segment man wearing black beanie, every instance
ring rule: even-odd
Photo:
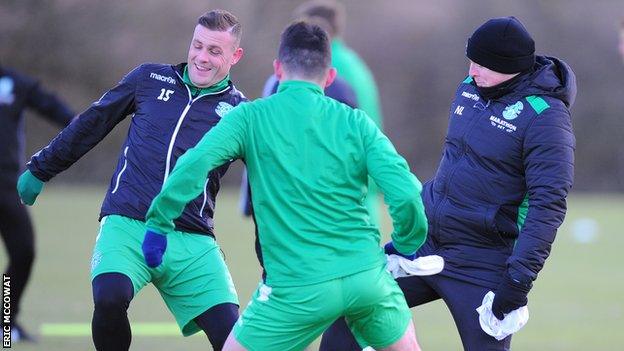
[[[567,64],[554,57],[536,56],[534,40],[516,17],[492,18],[476,29],[467,42],[466,55],[470,60],[469,75],[459,86],[450,110],[449,124],[441,161],[435,177],[424,185],[422,196],[429,224],[428,239],[415,256],[440,255],[446,260],[442,273],[430,276],[411,276],[397,279],[410,308],[442,298],[447,305],[455,321],[465,350],[510,350],[511,335],[494,337],[483,331],[476,311],[490,290],[495,293],[491,308],[493,315],[500,320],[513,311],[528,304],[527,295],[550,252],[558,228],[563,221],[566,211],[566,198],[573,181],[575,139],[572,128],[570,110],[576,94],[575,75]],[[345,351],[346,325],[339,321],[325,334],[321,350],[333,350],[332,345],[341,345],[340,349]]]
[[[468,40],[467,47],[467,55],[472,61],[499,73],[508,74],[514,74],[520,72],[524,72],[532,69],[535,63],[535,44],[532,38],[520,21],[513,17],[496,18],[488,21],[476,30]]]

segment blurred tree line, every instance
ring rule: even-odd
[[[475,28],[490,17],[514,15],[522,20],[535,38],[537,53],[560,57],[570,64],[577,74],[578,96],[572,112],[577,140],[575,190],[624,191],[624,123],[621,119],[624,106],[624,64],[617,52],[618,24],[624,16],[624,5],[621,1],[545,0],[540,1],[452,0],[344,0],[347,11],[346,42],[360,53],[374,72],[380,89],[386,132],[399,150],[408,160],[413,171],[424,181],[433,175],[439,159],[446,128],[449,104],[457,85],[467,74],[466,39]],[[251,100],[259,96],[265,79],[272,71],[271,63],[276,52],[280,31],[291,21],[291,13],[302,1],[277,0],[195,1],[136,0],[132,1],[108,0],[2,0],[0,4],[0,62],[38,78],[44,86],[60,95],[77,111],[82,111],[135,66],[143,62],[179,63],[185,61],[190,38],[198,16],[210,8],[222,8],[233,12],[243,23],[244,59],[232,70],[231,78]],[[128,124],[128,117],[97,147],[57,180],[61,182],[105,183],[110,179]],[[43,146],[58,132],[50,125],[30,114],[27,118],[27,157]],[[227,177],[230,183],[238,182],[236,166],[233,175]]]

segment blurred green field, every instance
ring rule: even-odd
[[[624,239],[618,220],[624,218],[624,196],[574,194],[570,199],[568,216],[556,242],[551,257],[529,297],[531,316],[528,325],[514,337],[513,350],[608,350],[621,349],[624,344],[624,277],[622,260]],[[37,234],[37,259],[33,279],[28,289],[21,319],[24,324],[39,335],[39,343],[34,345],[13,344],[15,350],[93,350],[90,336],[63,337],[41,335],[41,327],[50,323],[90,323],[92,307],[89,276],[91,250],[98,230],[97,216],[105,188],[58,187],[51,184],[32,210]],[[240,295],[241,302],[244,307],[258,282],[260,271],[253,248],[253,227],[251,221],[242,219],[237,212],[238,191],[226,188],[219,197],[216,218],[216,232]],[[461,345],[452,320],[444,304],[438,301],[413,310],[420,342],[425,350],[461,350]],[[167,336],[137,336],[133,338],[132,350],[211,350],[204,335],[187,338],[168,334]],[[149,285],[132,303],[129,312],[132,323],[149,322],[170,323],[174,322],[155,290]],[[593,219],[597,225],[597,234],[594,241],[582,244],[575,239],[575,229],[583,229],[578,220],[584,218]],[[4,267],[7,254],[2,250],[0,262]],[[390,225],[386,217],[383,227],[388,233]],[[309,349],[317,350],[316,344]]]

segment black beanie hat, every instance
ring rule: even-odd
[[[522,72],[531,69],[535,62],[535,46],[534,41],[521,22],[513,16],[491,19],[476,29],[467,42],[466,54],[469,59],[478,64],[496,72],[510,74]]]

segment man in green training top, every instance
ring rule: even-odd
[[[346,20],[344,5],[333,0],[310,0],[299,6],[295,11],[295,17],[314,20],[319,19],[327,23],[327,31],[331,40],[332,66],[336,68],[338,76],[349,84],[354,90],[358,103],[358,108],[362,109],[375,123],[383,131],[383,119],[380,106],[378,89],[373,74],[363,59],[351,48],[346,44],[342,38]],[[370,218],[373,223],[379,224],[381,212],[379,204],[377,185],[369,179],[366,205],[370,214]]]
[[[364,201],[368,176],[372,177],[384,193],[394,224],[392,236],[396,249],[403,254],[413,254],[426,239],[427,224],[420,196],[421,185],[388,139],[363,111],[355,110],[324,95],[322,88],[332,83],[336,73],[330,63],[330,45],[327,35],[319,26],[304,22],[296,22],[284,30],[274,68],[280,83],[277,93],[267,98],[240,105],[227,114],[200,142],[181,157],[148,211],[146,236],[161,235],[165,243],[142,246],[146,260],[156,260],[165,254],[167,233],[173,231],[173,220],[179,216],[188,202],[202,191],[205,178],[210,170],[232,159],[243,158],[247,166],[257,227],[260,259],[264,269],[263,279],[226,342],[223,350],[302,350],[325,330],[336,318],[343,316],[359,340],[379,350],[418,350],[413,324],[403,294],[385,268],[385,257],[381,247],[379,229],[370,223]]]

